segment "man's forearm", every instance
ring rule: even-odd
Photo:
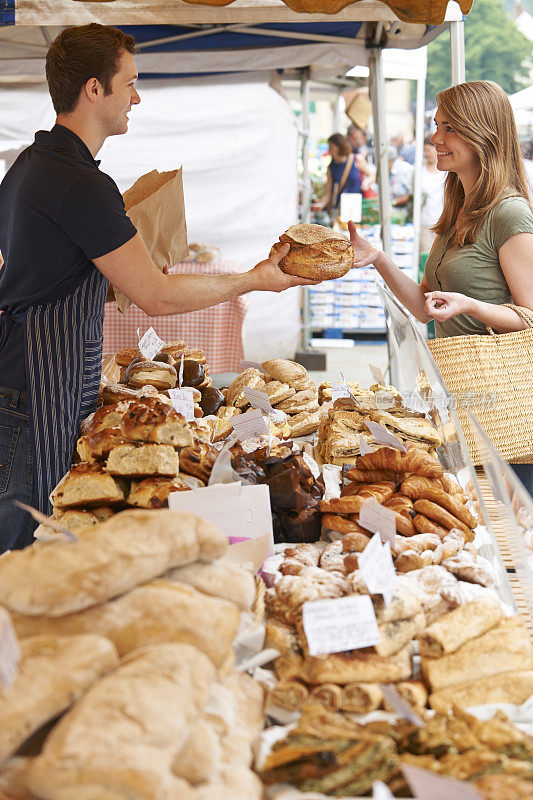
[[[193,274],[175,274],[162,276],[164,280],[161,296],[152,311],[152,315],[166,315],[183,313],[203,309],[234,298],[256,289],[253,272],[249,271],[243,273],[213,276]]]
[[[424,307],[425,301],[424,289],[407,275],[401,271],[385,253],[381,253],[379,257],[374,263],[375,267],[397,299],[421,322],[426,323],[432,319],[426,312]]]

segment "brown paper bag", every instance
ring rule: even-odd
[[[160,172],[154,170],[142,176],[124,193],[123,197],[128,215],[146,244],[152,258],[158,269],[162,271],[165,266],[171,266],[188,256],[187,236],[182,178],[182,168],[168,172]],[[115,297],[120,310],[123,314],[131,304],[130,300],[114,287]]]

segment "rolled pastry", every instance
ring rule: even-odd
[[[386,656],[392,655],[398,652],[404,647],[420,632],[426,627],[425,614],[421,612],[409,619],[388,622],[378,626],[380,635],[380,643],[374,647],[377,655]]]
[[[335,710],[337,710],[341,708],[342,695],[343,691],[341,687],[335,684],[329,683],[324,683],[314,687],[310,693],[310,697],[313,701],[321,703],[328,708]]]
[[[456,651],[437,659],[423,656],[421,660],[422,674],[433,692],[468,681],[474,672],[478,679],[512,671],[533,670],[533,653],[527,628],[517,616],[503,619],[501,624],[479,637],[468,642]]]
[[[470,640],[480,636],[498,624],[502,617],[502,612],[500,607],[497,603],[480,600],[467,603],[446,614],[427,628],[425,632],[417,636],[421,655],[435,658],[453,652]]]
[[[341,709],[346,712],[365,714],[377,709],[381,706],[383,699],[382,691],[377,683],[367,683],[353,682],[346,685],[342,690]]]
[[[309,696],[309,692],[306,685],[297,680],[280,680],[271,691],[269,696],[269,700],[271,704],[290,711],[296,711],[302,708]]]
[[[424,708],[426,706],[428,694],[426,687],[422,681],[412,680],[407,681],[403,681],[396,684],[396,688],[401,697],[408,702],[410,706],[416,709]],[[389,711],[394,710],[385,699],[384,704],[384,708]]]
[[[407,679],[411,677],[411,650],[409,646],[392,656],[383,657],[375,653],[364,651],[355,651],[348,653],[331,654],[326,657],[308,657],[303,659],[299,668],[294,664],[298,677],[313,685],[324,683],[334,683],[343,685],[354,682],[378,682],[389,683]]]
[[[455,704],[462,708],[483,704],[506,702],[521,705],[533,694],[533,669],[508,672],[464,682],[430,694],[429,699],[430,706],[437,711],[447,712]]]

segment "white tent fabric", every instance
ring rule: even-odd
[[[254,23],[275,22],[302,22],[307,15],[294,12],[279,0],[239,0],[226,7],[213,7],[202,5],[193,5],[182,0],[116,0],[112,3],[94,2],[78,2],[74,0],[24,0],[17,9],[16,20],[19,25],[55,25],[60,11],[61,24],[81,24],[94,21],[106,24],[135,24],[220,23],[249,22],[253,19]],[[378,21],[397,20],[396,15],[384,4],[376,0],[365,0],[336,13],[334,16],[327,14],[309,14],[309,21],[374,20]]]
[[[261,75],[172,81],[166,80],[146,80],[138,83],[142,103],[130,114],[130,130],[126,135],[109,138],[100,152],[101,168],[113,176],[122,191],[142,174],[152,169],[172,169],[182,163],[189,241],[219,246],[223,257],[236,260],[245,270],[267,256],[271,245],[283,231],[297,220],[297,126],[289,105],[268,83],[269,73]],[[291,358],[298,344],[299,328],[299,293],[297,289],[278,294],[262,293],[251,295],[245,342],[246,357],[257,362],[274,355]],[[0,118],[0,160],[3,151],[24,147],[32,141],[35,130],[51,127],[54,117],[46,85],[1,87],[2,111]]]

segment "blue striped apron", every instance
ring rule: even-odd
[[[32,306],[25,310],[23,320],[27,385],[34,482],[34,506],[48,515],[51,511],[49,500],[50,493],[70,467],[81,421],[96,408],[100,381],[104,314],[108,281],[95,267],[72,293],[62,299]]]

